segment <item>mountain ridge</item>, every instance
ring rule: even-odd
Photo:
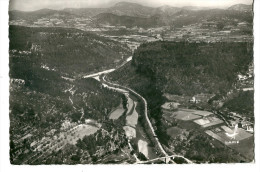
[[[251,11],[253,6],[252,5],[240,4],[237,4],[233,5],[226,9],[230,10],[243,11]]]
[[[215,7],[207,7],[191,6],[187,6],[177,7],[168,5],[164,5],[156,7],[151,7],[144,5],[136,3],[125,2],[123,1],[121,2],[119,2],[110,7],[103,8],[99,7],[92,7],[74,8],[66,8],[59,10],[47,8],[45,8],[37,10],[30,11],[14,10],[9,10],[9,12],[36,12],[41,10],[45,10],[62,11],[67,11],[69,9],[79,10],[86,9],[108,9],[116,7],[129,6],[138,6],[150,8],[157,9],[163,7],[177,8],[189,10],[197,9],[201,10],[208,9],[215,9]],[[235,4],[228,7],[225,9],[233,10],[231,9],[248,8],[246,9],[251,8],[252,10],[252,5],[250,5],[239,3],[241,4]]]
[[[250,23],[252,22],[252,13],[248,10],[250,5],[241,4],[237,4],[232,6],[227,9],[209,9],[193,7],[186,7],[180,8],[167,5],[161,6],[156,8],[144,6],[136,3],[120,2],[109,8],[66,8],[62,10],[43,9],[31,12],[13,11],[9,11],[10,20],[16,20],[20,19],[32,21],[36,22],[35,21],[41,18],[55,18],[66,19],[75,17],[88,18],[93,19],[93,22],[96,23],[101,22],[100,24],[114,25],[114,26],[118,25],[130,27],[140,26],[141,27],[155,27],[159,24],[164,26],[175,25],[178,27],[180,26],[192,24],[199,22],[203,20],[209,20],[217,22],[222,22],[222,18],[238,19],[242,22],[246,21]]]

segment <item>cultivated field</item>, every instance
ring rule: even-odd
[[[170,121],[171,119],[175,118],[175,119],[187,121],[197,119],[202,117],[198,115],[196,115],[192,113],[194,111],[186,110],[179,110],[175,112],[164,113],[165,118]]]
[[[233,149],[237,151],[246,157],[253,160],[254,158],[254,139],[253,134],[249,133],[246,131],[240,128],[238,128],[237,132],[239,133],[233,138],[228,137],[226,134],[227,133],[234,133],[232,132],[234,131],[226,126],[221,126],[219,129],[222,131],[217,132],[210,130],[205,131],[208,135],[219,141]]]
[[[202,127],[204,128],[212,126],[223,123],[223,121],[215,117],[206,117],[206,118],[195,120],[193,121]]]
[[[239,133],[235,136],[235,140],[240,141],[250,137],[254,135],[250,133],[249,133],[243,129],[239,128],[238,127],[237,133]],[[227,133],[231,133],[229,134],[233,133],[233,130],[232,130],[226,126],[222,126],[221,129],[222,127],[226,134]],[[220,133],[220,135],[223,135],[223,133]],[[225,136],[227,135],[223,136],[221,137],[227,137]]]
[[[51,150],[57,151],[67,144],[76,144],[78,139],[82,139],[85,135],[86,136],[93,134],[99,130],[99,128],[95,126],[86,124],[80,124],[67,131],[61,132],[58,136],[50,137],[45,137],[39,142],[38,143],[35,149],[35,150],[40,151],[53,151]]]
[[[243,140],[239,141],[239,144],[232,144],[228,145],[228,146],[237,151],[246,157],[252,160],[254,159],[254,146],[255,148],[254,142],[254,138],[253,136],[248,138],[247,138]]]

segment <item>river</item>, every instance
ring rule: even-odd
[[[142,127],[138,122],[138,116],[139,118],[138,110],[136,109],[138,104],[137,100],[133,100],[133,96],[130,96],[129,91],[127,90],[111,86],[104,83],[102,83],[103,86],[108,88],[109,89],[114,90],[123,94],[126,96],[128,102],[127,104],[126,123],[124,127],[123,128],[125,131],[126,135],[128,138],[128,140],[134,140],[138,150],[134,150],[137,151],[142,152],[148,159],[152,159],[157,157],[153,148],[149,146],[149,141],[147,137],[146,137],[144,133],[145,133]],[[126,64],[132,60],[132,56],[129,57],[129,58],[118,67],[116,68],[106,70],[88,75],[87,75],[82,78],[93,78],[101,82],[99,77],[104,74],[107,74],[112,72],[119,68],[123,67]]]

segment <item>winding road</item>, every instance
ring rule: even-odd
[[[106,84],[111,87],[115,87],[115,89],[122,89],[127,91],[142,100],[145,106],[144,110],[145,118],[148,124],[153,136],[160,151],[160,152],[165,156],[154,159],[146,161],[137,161],[138,164],[150,162],[161,159],[165,159],[166,163],[170,162],[170,161],[175,164],[177,164],[170,158],[179,157],[180,157],[184,159],[190,164],[194,163],[181,155],[173,155],[169,156],[161,144],[157,136],[150,120],[148,116],[147,107],[147,103],[146,99],[139,94],[135,91],[130,88],[115,83],[111,83],[111,82],[106,80],[106,78],[107,74],[119,69],[120,68],[122,67],[130,61],[132,60],[132,56],[131,56],[124,62],[119,66],[117,68],[108,70],[94,74],[93,74],[83,77],[86,78],[92,77],[95,78],[101,82],[105,83]],[[103,75],[103,76],[100,80],[100,76]]]
[[[145,106],[144,111],[145,117],[151,131],[156,141],[156,143],[158,146],[162,154],[166,157],[170,157],[169,156],[163,148],[157,137],[157,135],[156,135],[153,127],[149,119],[147,111],[147,101],[139,94],[130,88],[123,86],[118,84],[112,83],[106,80],[106,76],[105,74],[102,78],[102,81],[111,86],[113,86],[119,88],[124,89],[128,91],[136,96],[142,100]],[[166,158],[166,161],[167,163],[170,159],[169,160]]]

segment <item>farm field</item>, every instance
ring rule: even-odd
[[[238,128],[237,132],[239,133],[235,136],[235,140],[240,141],[250,137],[253,136],[251,133],[249,133],[243,129],[239,128]],[[223,126],[221,127],[225,132],[229,133],[233,133],[233,130],[232,130],[226,126]],[[220,133],[221,135],[224,133]],[[226,135],[225,136],[226,138]]]
[[[248,138],[254,136],[250,133],[249,133],[243,129],[239,128],[238,127],[237,133],[238,133],[235,137],[234,139],[227,136],[226,133],[230,133],[229,134],[233,133],[233,130],[226,126],[221,126],[221,130],[220,132],[216,132],[212,130],[207,130],[206,133],[216,139],[220,141],[224,144],[228,145],[230,142],[234,141],[239,143],[241,141]]]
[[[215,117],[209,117],[205,118],[196,120],[193,121],[202,127],[204,128],[212,126],[223,123],[223,121]]]
[[[204,117],[214,114],[212,112],[206,111],[195,110],[191,110],[192,113],[196,115],[198,115]],[[185,111],[184,110],[188,111],[191,109],[181,109],[181,110]]]
[[[199,115],[196,115],[192,113],[194,111],[180,110],[179,111],[173,112],[168,112],[164,113],[165,118],[170,121],[174,118],[180,120],[187,121],[196,119],[201,118]]]
[[[212,113],[207,111],[203,111],[191,109],[180,109],[177,111],[169,111],[163,110],[165,118],[168,120],[172,120],[170,119],[173,118],[180,120],[186,121],[198,119],[203,117],[211,115]]]
[[[254,138],[253,136],[248,138],[247,138],[243,140],[239,141],[239,144],[235,144],[227,145],[231,148],[237,151],[246,157],[252,160],[254,159],[254,146],[255,148],[254,142]]]
[[[56,150],[56,151],[60,149],[67,144],[71,144],[75,145],[76,144],[78,139],[82,139],[85,135],[86,136],[96,133],[99,129],[98,127],[91,125],[84,124],[80,124],[67,131],[63,132],[60,133],[58,137],[56,136],[55,136],[52,138],[48,137],[44,137],[37,145],[35,150],[40,151],[45,151]]]
[[[96,133],[99,129],[98,127],[92,125],[82,124],[77,126],[72,129],[70,134],[66,136],[67,133],[62,133],[61,136],[65,138],[65,137],[68,138],[63,141],[66,142],[67,142],[71,144],[76,144],[76,143],[78,139],[82,139],[85,135],[86,136]]]
[[[217,132],[210,130],[205,131],[208,135],[221,142],[224,144],[240,153],[246,157],[250,159],[254,159],[254,139],[253,135],[240,128],[238,128],[238,135],[236,135],[234,139],[231,138],[226,135],[226,133],[230,133],[234,131],[226,126],[221,126],[221,131]]]

